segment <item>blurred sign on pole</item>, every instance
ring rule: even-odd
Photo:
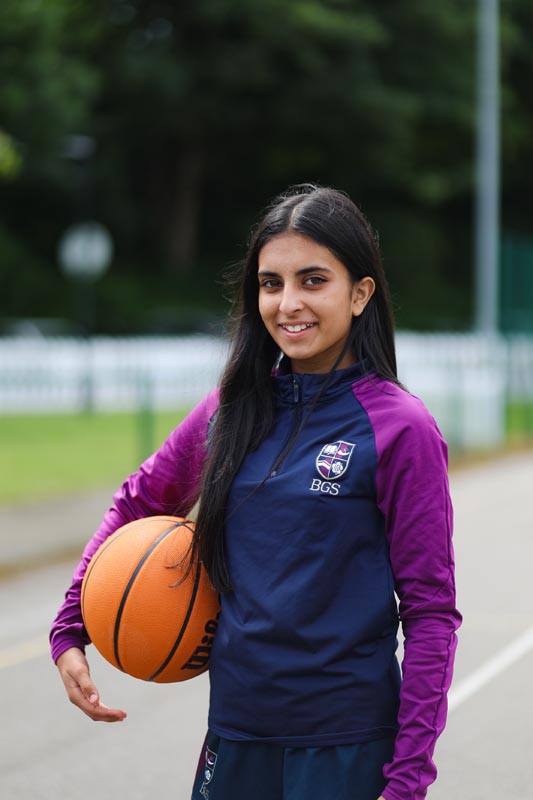
[[[105,273],[111,262],[113,254],[113,243],[110,233],[102,224],[95,221],[87,221],[73,225],[66,229],[59,242],[58,251],[59,263],[65,275],[74,280],[92,281],[97,279]]]
[[[95,309],[94,284],[108,269],[113,255],[113,242],[109,232],[102,224],[95,221],[86,221],[69,226],[63,234],[58,245],[58,257],[61,269],[74,285],[78,322],[86,336],[90,336],[94,326]],[[86,367],[80,387],[84,410],[88,413],[92,412],[94,404],[93,395],[93,386],[92,351],[89,340],[87,340]]]

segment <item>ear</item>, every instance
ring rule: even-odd
[[[374,293],[375,289],[375,281],[370,276],[366,276],[354,284],[352,292],[352,312],[353,316],[360,316],[363,312],[368,302]]]

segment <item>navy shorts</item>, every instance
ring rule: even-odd
[[[253,741],[231,741],[217,736],[209,731],[201,754],[191,800],[377,800],[384,788],[383,765],[393,758],[394,737],[364,743],[322,747],[288,747]]]

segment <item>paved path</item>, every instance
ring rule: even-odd
[[[531,720],[533,716],[533,693],[530,676],[533,670],[533,595],[532,590],[533,532],[533,455],[530,451],[452,474],[452,492],[455,509],[455,549],[457,572],[458,604],[465,618],[460,630],[454,681],[450,695],[450,712],[448,724],[436,751],[439,779],[429,795],[432,800],[492,800],[533,797],[531,782]]]
[[[0,577],[4,574],[35,566],[78,554],[99,524],[106,510],[112,502],[113,489],[106,488],[98,491],[27,504],[0,507]]]

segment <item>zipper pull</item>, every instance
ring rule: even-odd
[[[293,399],[295,403],[298,403],[300,399],[300,386],[296,378],[293,377],[292,382],[293,380]]]

